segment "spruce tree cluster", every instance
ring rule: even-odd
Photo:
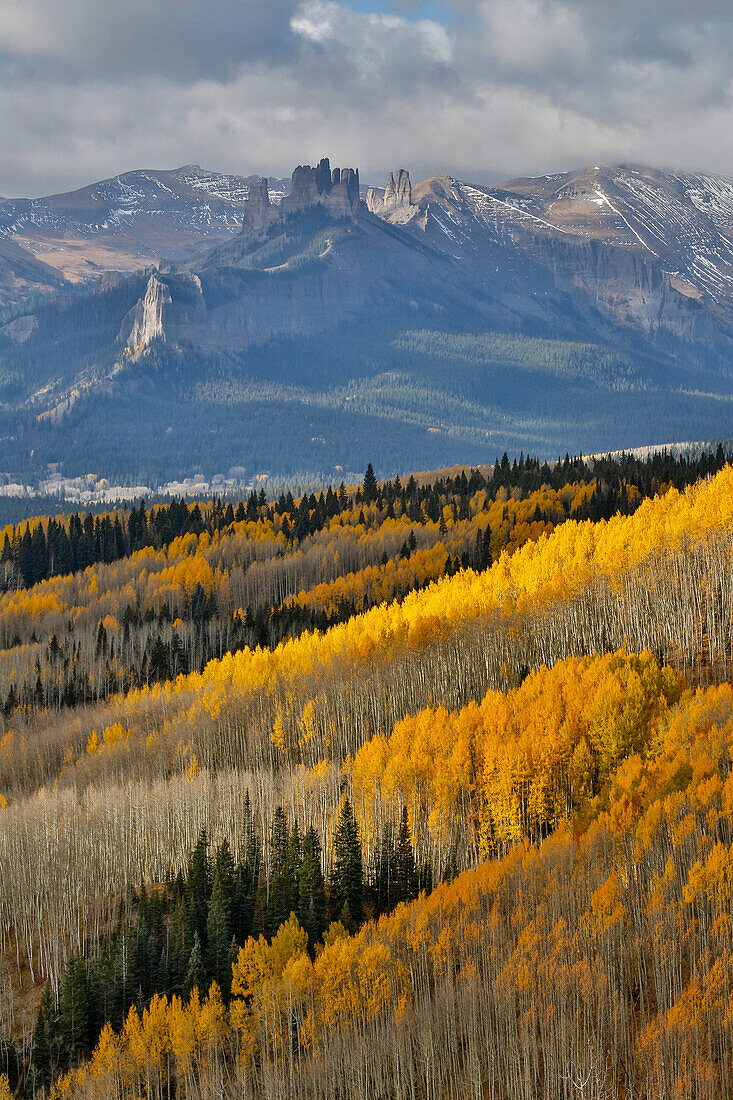
[[[84,956],[69,958],[56,997],[47,985],[39,1007],[33,1034],[33,1087],[47,1087],[60,1072],[77,1063],[93,1049],[106,1022],[119,1031],[132,1005],[141,1011],[156,993],[188,998],[195,987],[202,993],[216,980],[226,1002],[231,994],[231,973],[237,950],[251,936],[272,938],[293,913],[308,936],[309,949],[314,955],[331,923],[338,921],[350,932],[355,932],[364,920],[385,913],[433,886],[429,867],[416,868],[406,807],[396,828],[387,827],[372,875],[365,874],[360,834],[350,801],[344,797],[335,823],[333,868],[326,882],[319,836],[312,825],[302,835],[296,822],[290,827],[283,808],[276,808],[266,842],[256,833],[249,795],[245,795],[240,859],[235,862],[226,839],[212,853],[206,831],[201,832],[183,873],[155,887],[142,886],[120,902],[113,926]]]

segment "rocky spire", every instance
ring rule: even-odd
[[[396,173],[390,172],[385,189],[383,193],[374,188],[369,189],[366,200],[368,209],[373,213],[379,216],[386,217],[393,212],[400,210],[409,213],[414,210],[412,200],[412,191],[409,171],[400,168]]]
[[[284,197],[278,207],[270,203],[267,181],[263,180],[251,187],[243,221],[244,234],[256,233],[275,220],[295,211],[318,205],[325,206],[334,218],[356,216],[360,202],[358,169],[331,169],[329,158],[323,158],[315,168],[308,165],[299,165],[292,173],[290,194]]]
[[[388,179],[383,200],[384,209],[390,209],[412,205],[412,194],[410,176],[408,171],[400,168],[395,176],[391,171]]]
[[[294,209],[299,209],[321,203],[332,210],[336,217],[355,213],[359,202],[359,179],[358,170],[350,169],[331,168],[329,158],[323,158],[317,167],[299,166],[293,171],[290,195],[283,199],[281,206],[283,212]]]
[[[262,178],[257,182],[250,185],[243,217],[243,232],[251,232],[259,230],[271,220],[273,208],[270,202],[268,183],[267,179]]]

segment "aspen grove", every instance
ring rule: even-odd
[[[4,532],[0,635],[0,1097],[173,1098],[422,1098],[723,1100],[733,1088],[733,686],[733,471],[721,450],[696,462],[671,458],[501,462],[489,469],[378,483],[370,467],[361,487],[272,502],[256,492],[239,505],[177,503],[99,516],[39,519]]]

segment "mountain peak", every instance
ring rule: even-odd
[[[283,196],[277,208],[270,201],[267,181],[262,179],[251,185],[243,215],[243,233],[250,234],[259,232],[273,221],[295,212],[320,205],[335,218],[356,216],[360,205],[359,170],[351,168],[331,168],[329,158],[323,158],[317,166],[299,165],[293,170],[289,194]]]

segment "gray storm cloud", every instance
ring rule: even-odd
[[[447,171],[479,181],[619,160],[733,173],[733,18],[727,4],[702,0],[695,6],[673,0],[639,5],[628,0],[455,0],[442,4],[440,21],[419,3],[385,3],[383,11],[362,12],[332,0],[160,0],[154,5],[145,0],[4,0],[0,5],[0,193],[37,194],[72,187],[134,167],[172,167],[191,161],[236,172],[284,173],[295,163],[327,154],[342,162],[361,166],[363,179],[380,178],[385,168],[405,163],[417,174]]]

